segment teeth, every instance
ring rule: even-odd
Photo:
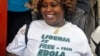
[[[53,18],[53,15],[47,15],[48,18]]]

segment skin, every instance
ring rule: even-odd
[[[64,17],[64,11],[61,6],[61,5],[58,0],[43,0],[42,6],[40,10],[41,10],[41,12],[42,16],[46,23],[52,26],[56,27],[60,27],[64,25],[65,24]]]
[[[33,10],[33,9],[37,7],[38,0],[31,0],[31,5],[29,2],[25,3],[24,7],[25,6],[27,8],[29,8]]]
[[[78,0],[66,0],[66,3],[65,1],[67,8],[68,6],[68,10],[72,12],[75,12],[77,1]]]

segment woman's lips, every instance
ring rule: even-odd
[[[54,15],[47,15],[45,16],[49,19],[53,19],[54,17]]]

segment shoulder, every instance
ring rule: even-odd
[[[69,28],[78,32],[79,30],[79,32],[83,32],[84,31],[80,29],[82,28],[80,28],[76,25],[71,23],[72,22],[67,22],[66,26],[70,27]]]
[[[91,37],[98,43],[100,40],[99,36],[100,38],[100,27],[99,25],[93,33],[92,33]]]
[[[33,24],[44,24],[46,22],[43,20],[34,20],[30,23]]]
[[[79,38],[80,39],[86,39],[86,36],[82,29],[81,29],[76,25],[75,25],[70,22],[69,21],[66,25],[67,29],[71,32],[69,33],[71,34],[75,37]]]
[[[99,35],[100,33],[100,26],[98,26],[94,32],[93,31],[92,36],[97,35]]]
[[[35,20],[31,22],[30,29],[32,27],[36,27],[40,28],[48,26],[44,20]]]

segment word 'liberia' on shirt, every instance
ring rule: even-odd
[[[59,36],[47,35],[43,34],[42,37],[42,39],[45,39],[58,41],[70,42],[70,38],[63,37]]]

